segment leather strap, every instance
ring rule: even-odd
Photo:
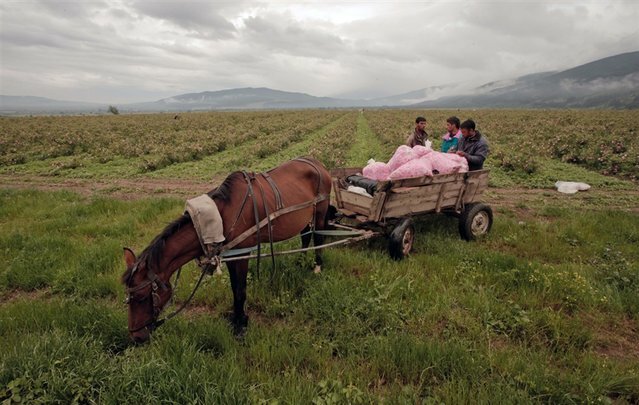
[[[270,247],[271,255],[273,270],[271,273],[271,280],[274,275],[276,268],[275,258],[273,254],[274,253],[273,240],[273,235],[272,224],[270,219],[270,215],[268,207],[268,203],[262,186],[259,181],[255,180],[258,186],[261,194],[265,215],[268,220],[267,225],[268,238]],[[257,266],[257,272],[259,275],[259,260]]]
[[[259,222],[258,227],[263,228],[269,220],[271,221],[285,214],[306,208],[318,203],[327,199],[328,195],[319,195],[312,200],[308,201],[278,210],[272,213],[266,218]],[[231,249],[244,241],[255,233],[255,229],[253,228],[248,229],[233,240],[223,246],[220,250],[226,250]]]
[[[253,203],[253,207],[255,222],[255,232],[257,239],[257,246],[258,256],[261,252],[261,233],[260,235],[261,228],[259,224],[259,215],[257,206],[257,202],[255,198],[255,195],[253,191],[252,183],[252,179],[250,175],[246,171],[242,171],[242,175],[243,174],[247,183],[248,190],[248,194],[251,199]],[[257,263],[258,275],[259,279],[259,269],[260,261],[258,257]]]
[[[281,193],[277,185],[270,175],[266,172],[261,173],[261,174],[266,180],[269,184],[273,192],[275,197],[276,207],[278,210],[283,208],[283,204],[281,196]]]

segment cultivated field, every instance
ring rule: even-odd
[[[104,116],[0,118],[0,378],[0,399],[9,403],[126,403],[437,403],[639,403],[639,111],[479,110],[475,111],[311,110],[307,111],[231,112]],[[134,348],[128,343],[123,289],[118,280],[123,270],[122,245],[140,252],[163,227],[182,213],[185,198],[210,190],[234,169],[265,170],[295,156],[313,155],[330,167],[361,166],[370,158],[386,161],[406,136],[416,115],[425,115],[436,148],[448,115],[474,119],[491,144],[491,183],[484,200],[495,210],[494,228],[486,239],[470,243],[460,241],[455,217],[435,216],[418,219],[415,252],[404,261],[394,262],[387,256],[384,239],[326,251],[322,275],[311,274],[312,255],[280,257],[275,270],[263,261],[260,277],[250,274],[247,303],[250,330],[242,340],[235,339],[225,318],[232,305],[228,275],[208,277],[187,311],[158,329],[149,345]],[[586,181],[593,189],[576,195],[561,195],[551,188],[556,180]],[[177,296],[178,304],[187,297],[199,271],[191,263],[184,268]]]

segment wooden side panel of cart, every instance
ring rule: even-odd
[[[351,192],[341,187],[338,179],[360,172],[361,168],[347,168],[332,170],[336,206],[347,213],[353,213],[369,221],[379,221],[385,218],[396,218],[411,215],[433,212],[440,212],[445,209],[453,209],[458,212],[462,209],[465,204],[473,203],[478,201],[488,185],[488,170],[442,175],[437,175],[411,179],[380,181],[377,185],[377,191],[373,197],[366,196]]]

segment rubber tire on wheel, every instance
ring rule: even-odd
[[[409,254],[412,249],[415,235],[415,231],[412,220],[409,218],[404,219],[394,228],[389,237],[389,243],[388,247],[390,256],[395,260],[400,260]]]
[[[491,207],[482,203],[475,203],[466,206],[459,219],[459,231],[462,238],[468,241],[475,240],[484,236],[490,231],[493,221],[493,213]]]

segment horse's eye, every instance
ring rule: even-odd
[[[138,291],[127,294],[127,295],[125,299],[125,304],[129,304],[132,302],[142,302],[147,300],[150,298],[151,294],[147,293],[149,292],[144,290],[147,290],[145,289]]]

